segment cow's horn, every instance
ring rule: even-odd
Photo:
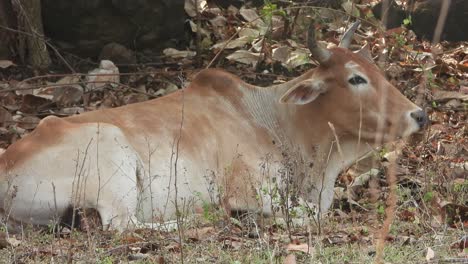
[[[315,35],[315,30],[313,22],[309,27],[308,32],[307,44],[313,58],[317,60],[320,63],[325,63],[330,58],[331,54],[329,50],[319,47],[316,40]]]
[[[360,24],[360,21],[358,20],[352,24],[351,27],[349,27],[343,35],[340,41],[339,46],[339,47],[348,48],[349,48],[350,45],[354,34],[356,30]]]

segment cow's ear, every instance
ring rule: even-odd
[[[281,103],[293,104],[302,105],[309,103],[315,100],[318,96],[326,91],[325,85],[322,81],[312,80],[306,80],[297,84],[291,88],[283,95],[281,97],[279,101]]]

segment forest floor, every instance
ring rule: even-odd
[[[360,31],[356,46],[369,42],[373,56],[379,58],[380,66],[390,81],[412,100],[423,106],[429,114],[432,123],[427,130],[405,142],[388,144],[362,163],[360,167],[343,172],[337,181],[334,206],[321,221],[304,221],[303,225],[290,227],[277,223],[276,219],[248,216],[238,219],[229,217],[215,205],[206,207],[202,214],[185,219],[181,231],[168,231],[144,229],[120,233],[93,229],[83,230],[26,227],[19,233],[6,235],[4,227],[0,233],[0,263],[175,263],[365,263],[372,263],[378,253],[377,245],[381,235],[385,234],[383,255],[385,263],[468,263],[468,80],[468,43],[442,43],[435,46],[426,41],[417,40],[408,30],[378,32],[369,24]],[[196,72],[208,66],[222,68],[253,84],[266,85],[288,80],[314,66],[292,58],[302,52],[291,39],[264,39],[260,52],[252,52],[253,43],[233,38],[235,44],[227,51],[221,46],[211,50],[207,49],[200,58],[185,54],[178,58],[171,54],[158,58],[158,63],[133,65],[118,65],[120,72],[118,81],[102,78],[104,86],[92,92],[81,93],[74,88],[86,82],[87,71],[97,66],[94,62],[69,58],[84,75],[59,74],[55,72],[37,73],[25,66],[10,64],[6,61],[0,61],[0,143],[0,147],[5,148],[32,130],[40,119],[48,115],[66,116],[74,113],[117,106],[151,99],[182,87],[191,80]],[[336,44],[338,26],[331,24],[322,35],[322,40]],[[290,47],[289,60],[281,59],[272,52],[272,47]],[[389,210],[388,198],[392,184],[395,184],[396,205]],[[387,180],[391,164],[396,164],[397,181],[393,183]],[[382,231],[389,212],[394,218],[387,233]],[[248,61],[232,55],[240,50],[251,53]],[[53,95],[57,86],[69,91]],[[304,43],[303,34],[293,38],[299,43]],[[233,23],[225,30],[232,33]],[[220,50],[220,57],[213,57]]]

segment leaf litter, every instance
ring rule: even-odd
[[[389,155],[397,162],[399,199],[394,232],[386,238],[388,247],[404,247],[410,245],[427,245],[417,259],[431,261],[445,258],[466,258],[466,236],[467,220],[468,130],[467,126],[468,62],[467,43],[443,43],[434,47],[427,42],[416,40],[413,33],[405,29],[383,32],[369,26],[362,26],[357,35],[358,45],[370,44],[372,57],[384,57],[383,69],[393,83],[410,99],[417,100],[420,93],[433,122],[420,143],[405,145],[402,152],[394,155],[391,146],[384,146],[378,155],[373,156],[369,165],[343,173],[337,184],[343,194],[337,199],[328,219],[323,221],[320,237],[316,229],[305,232],[303,227],[292,230],[299,239],[294,241],[288,241],[285,227],[273,228],[263,227],[261,239],[245,237],[246,226],[225,229],[209,224],[186,230],[185,239],[187,248],[216,244],[224,250],[243,252],[248,249],[281,246],[277,254],[283,256],[287,264],[305,259],[301,252],[311,259],[325,258],[323,251],[357,245],[366,249],[360,252],[372,255],[373,243],[383,219],[382,211],[389,187],[384,178]],[[57,77],[52,74],[41,79],[28,80],[31,76],[16,79],[7,73],[18,71],[19,66],[10,61],[0,61],[1,75],[0,88],[7,91],[0,94],[2,105],[0,113],[0,144],[3,148],[34,128],[40,118],[52,114],[62,116],[102,108],[118,106],[154,98],[183,87],[181,76],[189,82],[196,70],[191,62],[197,56],[202,56],[205,66],[218,52],[223,53],[217,60],[218,66],[237,74],[252,83],[263,84],[286,80],[313,66],[304,43],[304,25],[297,24],[291,35],[281,38],[281,23],[285,21],[283,16],[274,14],[274,26],[262,13],[262,9],[247,7],[230,7],[225,10],[211,6],[210,2],[186,0],[185,9],[191,18],[189,22],[194,33],[200,31],[203,43],[208,43],[202,54],[196,54],[194,45],[185,50],[169,49],[164,53],[166,65],[174,65],[163,71],[144,65],[138,68],[138,73],[125,75],[111,62],[77,76],[73,75]],[[131,236],[117,241],[121,245],[127,245],[125,251],[111,251],[114,258],[130,253],[129,261],[149,258],[155,261],[175,260],[180,252],[182,243],[173,239],[174,234],[145,230],[141,236]],[[16,238],[18,243],[0,242],[17,251],[33,252],[19,257],[25,259],[60,257],[66,259],[71,248],[85,249],[74,254],[73,258],[79,259],[87,255],[85,240],[49,236],[53,250],[38,245],[35,237]],[[344,19],[329,19],[328,24],[322,24],[325,45],[336,45],[336,38],[345,26]],[[114,249],[108,242],[117,234],[98,233],[93,238],[101,243],[98,248]],[[433,233],[443,234],[450,248],[443,252],[436,244],[431,244]],[[366,15],[366,7],[347,5],[342,7],[344,12],[360,15]],[[197,27],[195,3],[199,5],[198,15],[210,18],[201,22],[202,29]],[[212,254],[208,252],[204,256],[188,252],[204,260],[216,259],[216,249]],[[278,13],[285,12],[292,17],[295,9],[278,8]],[[323,16],[337,17],[331,12],[320,11]],[[307,12],[301,11],[297,21]],[[252,74],[252,67],[258,72]]]

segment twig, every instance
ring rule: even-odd
[[[182,131],[184,122],[185,94],[183,89],[181,92],[182,99],[181,120],[179,129],[179,133],[176,144],[176,149],[174,165],[174,177],[175,199],[175,203],[174,203],[176,210],[176,217],[177,221],[178,233],[180,241],[180,245],[181,263],[183,264],[184,262],[183,236],[183,227],[181,221],[181,214],[179,210],[178,203],[178,188],[177,184],[178,180],[177,175],[177,167],[178,163],[179,155],[180,142],[182,137]]]
[[[449,8],[451,4],[451,0],[444,0],[446,1],[441,1],[441,7],[439,15],[434,34],[432,44],[435,44],[439,42],[446,20],[448,14]]]
[[[386,202],[387,206],[385,210],[385,219],[382,228],[380,229],[379,236],[376,247],[376,256],[374,262],[378,264],[384,263],[383,258],[385,242],[390,230],[390,227],[393,222],[395,218],[396,207],[397,199],[396,191],[397,187],[396,182],[397,182],[396,171],[396,161],[393,161],[390,165],[388,170],[387,177],[387,182],[389,185],[389,195]]]
[[[127,244],[117,246],[108,250],[102,254],[107,256],[112,254],[116,251],[118,251],[124,249],[125,249],[125,251],[129,250],[125,248],[129,247],[133,247],[137,246],[141,247],[154,244],[154,242],[137,242],[133,243]]]

